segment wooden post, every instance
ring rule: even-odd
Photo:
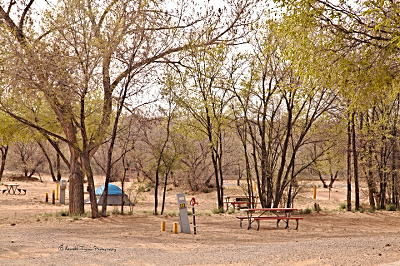
[[[173,234],[177,234],[178,232],[178,223],[175,222],[173,225]]]
[[[162,221],[161,224],[161,231],[165,231],[166,229],[166,221]]]

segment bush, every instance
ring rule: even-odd
[[[205,193],[209,193],[213,191],[212,190],[208,188],[207,188],[203,189],[204,194]]]
[[[339,207],[339,210],[345,210],[347,206],[346,203],[341,203]]]
[[[318,214],[321,210],[321,206],[320,208],[319,204],[315,203],[314,204],[313,210],[317,212]]]
[[[236,213],[236,211],[233,207],[232,209],[229,209],[227,213],[230,214]]]
[[[312,213],[312,209],[311,208],[307,208],[304,210],[300,210],[300,214],[311,214]]]
[[[64,216],[68,216],[69,214],[70,213],[66,210],[58,212],[56,214],[57,217]]]
[[[389,211],[396,211],[396,205],[391,203],[392,204],[388,204],[386,207],[386,210]]]
[[[224,209],[222,208],[215,208],[212,210],[213,214],[220,214],[224,213]]]

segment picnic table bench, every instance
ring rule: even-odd
[[[289,228],[289,220],[296,220],[296,231],[298,228],[299,220],[303,220],[303,217],[297,217],[291,216],[292,211],[297,211],[297,209],[291,208],[261,208],[257,209],[242,209],[242,211],[246,212],[248,216],[239,216],[235,218],[240,220],[240,226],[242,229],[242,221],[246,219],[248,222],[248,229],[250,229],[253,222],[257,221],[257,231],[260,227],[260,220],[277,220],[277,227],[279,227],[279,222],[283,220],[286,224],[285,229]],[[263,216],[268,213],[275,214],[273,215]],[[254,216],[257,212],[259,215]]]

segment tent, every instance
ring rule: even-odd
[[[121,205],[122,201],[122,190],[117,186],[109,183],[108,188],[107,205],[112,205],[110,206],[117,205]],[[102,205],[103,201],[103,195],[105,187],[105,185],[104,185],[96,189],[95,193],[97,200],[98,205]],[[123,192],[124,205],[129,205],[133,206],[134,204],[130,201],[128,196],[124,193]],[[90,203],[90,198],[89,198],[85,200],[85,203],[88,204]]]

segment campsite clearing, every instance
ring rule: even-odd
[[[54,188],[54,182],[44,182],[18,182],[29,189],[26,197],[0,195],[0,229],[2,233],[0,240],[0,265],[80,265],[84,264],[95,265],[251,265],[380,265],[400,261],[400,212],[377,211],[372,213],[347,212],[338,210],[344,191],[339,187],[332,191],[330,201],[324,191],[320,191],[315,201],[311,199],[312,193],[305,191],[299,196],[297,208],[304,209],[318,203],[322,209],[321,213],[301,214],[304,218],[298,230],[279,228],[274,224],[264,223],[260,230],[240,228],[236,217],[238,213],[213,214],[211,210],[215,207],[216,194],[212,193],[187,194],[187,199],[194,196],[199,203],[196,207],[197,235],[189,234],[172,234],[172,224],[178,221],[177,213],[176,194],[181,191],[174,189],[167,192],[166,215],[152,216],[153,195],[151,191],[143,194],[132,215],[111,215],[106,218],[97,219],[62,216],[67,206],[44,204],[44,193]],[[160,232],[160,223],[166,221],[168,229],[164,232]],[[110,212],[115,212],[120,208],[109,206]],[[228,185],[227,190],[234,189]]]

